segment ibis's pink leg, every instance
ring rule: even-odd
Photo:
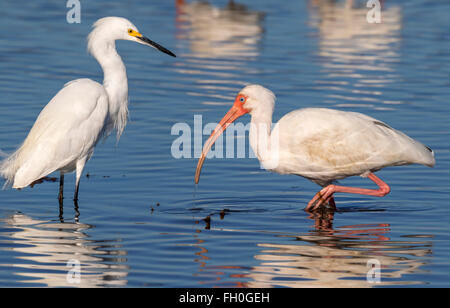
[[[368,195],[381,197],[384,196],[390,192],[390,187],[384,182],[379,178],[372,173],[370,173],[367,177],[378,185],[379,189],[368,189],[349,187],[334,185],[329,185],[324,188],[316,194],[312,200],[310,201],[305,209],[307,211],[314,210],[318,208],[323,204],[327,202],[333,198],[333,193],[340,192],[358,194]]]

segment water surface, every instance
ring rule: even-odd
[[[174,59],[146,47],[120,41],[116,44],[128,71],[131,119],[119,143],[112,137],[99,146],[84,171],[78,208],[70,201],[75,177],[67,175],[65,207],[60,213],[57,197],[58,182],[50,182],[20,191],[0,190],[0,286],[149,287],[374,287],[366,280],[368,259],[377,259],[381,265],[381,283],[375,286],[450,286],[449,190],[450,150],[448,140],[450,129],[449,4],[445,1],[385,1],[381,24],[367,24],[365,2],[356,0],[353,9],[345,8],[345,1],[237,1],[231,6],[224,0],[199,5],[187,1],[176,8],[175,1],[82,1],[82,24],[67,24],[65,17],[67,10],[61,3],[1,2],[0,31],[0,149],[11,153],[23,140],[41,109],[68,80],[84,77],[102,81],[100,66],[86,52],[85,39],[93,22],[100,17],[114,15],[128,17],[147,36],[176,53],[178,57]],[[174,159],[170,147],[177,136],[170,133],[176,122],[194,126],[194,115],[202,115],[203,124],[217,122],[228,109],[236,93],[248,82],[266,85],[278,95],[274,121],[293,109],[308,107],[325,107],[361,112],[384,121],[433,148],[436,153],[437,167],[409,166],[386,168],[377,174],[392,187],[392,192],[383,198],[341,194],[335,197],[339,211],[308,214],[302,210],[320,187],[300,177],[272,174],[260,169],[256,158],[206,160],[199,186],[193,185],[196,158]],[[80,262],[81,279],[79,284],[67,279],[71,259]],[[356,177],[343,180],[341,184],[372,188],[367,180]]]

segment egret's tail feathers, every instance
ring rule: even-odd
[[[3,190],[12,186],[14,182],[15,175],[18,169],[17,163],[16,162],[17,152],[16,152],[9,156],[0,150],[0,157],[4,157],[4,158],[0,163],[0,176],[4,178],[5,178],[6,181],[3,187]]]

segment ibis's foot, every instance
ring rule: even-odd
[[[336,204],[334,198],[334,196],[333,195],[329,198],[328,203],[326,206],[330,208],[330,209],[337,210]]]
[[[323,206],[331,209],[336,210],[336,206],[333,195],[334,191],[334,185],[329,185],[324,188],[317,193],[311,201],[310,201],[305,209],[305,211],[311,212],[316,210]]]
[[[314,212],[318,210],[319,209],[324,209],[333,211],[337,211],[336,203],[335,202],[333,196],[326,201],[322,200],[316,200],[316,201],[312,203],[308,203],[308,205],[305,209],[305,211],[310,212]]]

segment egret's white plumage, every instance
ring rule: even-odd
[[[301,175],[328,189],[318,194],[325,193],[329,202],[334,192],[349,192],[382,196],[389,192],[389,187],[372,173],[385,167],[412,164],[421,164],[432,167],[435,163],[434,153],[431,149],[381,121],[360,113],[321,108],[308,108],[296,110],[286,114],[271,130],[273,113],[275,102],[275,96],[270,90],[258,85],[251,85],[246,87],[237,95],[234,105],[221,121],[204,146],[201,158],[198,163],[195,180],[198,184],[201,168],[207,153],[214,142],[227,127],[239,117],[247,113],[251,114],[251,122],[249,138],[253,150],[264,168],[277,173]],[[380,190],[369,190],[343,187],[332,185],[333,181],[356,175],[367,176],[380,186]]]
[[[92,32],[88,35],[88,51],[100,64],[104,73],[103,85],[90,79],[77,79],[66,84],[42,110],[24,142],[17,150],[0,164],[0,175],[6,179],[6,186],[10,185],[17,189],[23,188],[55,171],[61,171],[61,186],[63,182],[63,174],[76,171],[76,182],[75,199],[77,199],[79,182],[85,164],[93,154],[94,148],[102,137],[107,137],[115,128],[118,140],[127,124],[128,108],[128,86],[125,66],[117,52],[115,46],[115,40],[128,40],[151,46],[174,57],[175,55],[163,47],[143,36],[131,22],[124,18],[116,17],[105,17],[94,23]],[[60,190],[60,201],[62,198],[62,190]]]
[[[89,159],[97,142],[104,132],[104,127],[107,122],[108,104],[108,95],[102,85],[89,79],[80,79],[66,84],[47,105],[40,114],[21,147],[2,164],[2,173],[13,186],[13,188],[23,188],[35,181],[57,170],[63,173],[75,171],[77,163],[81,164]],[[80,96],[82,90],[84,94]]]

